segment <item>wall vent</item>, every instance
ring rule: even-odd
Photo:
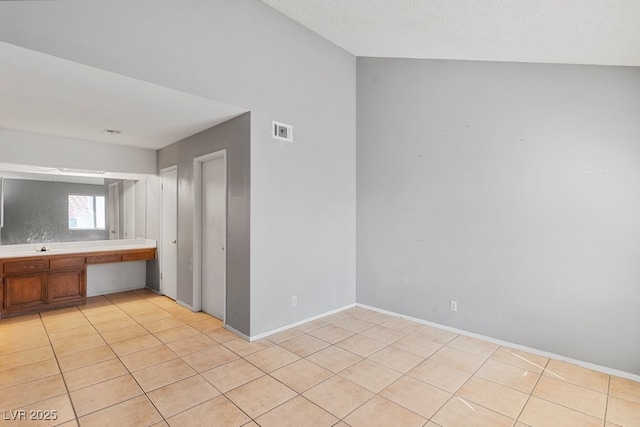
[[[272,137],[275,139],[291,142],[293,141],[293,127],[294,126],[274,121],[272,121]]]

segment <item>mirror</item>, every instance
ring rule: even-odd
[[[117,179],[98,176],[86,176],[5,171],[0,171],[1,182],[0,193],[0,244],[5,245],[117,239],[140,238],[146,237],[145,213],[146,207],[146,183],[144,179]]]

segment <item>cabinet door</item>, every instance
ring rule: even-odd
[[[86,292],[85,285],[85,279],[84,270],[73,270],[69,271],[48,273],[47,300],[48,304],[73,300],[82,300],[84,297]]]
[[[42,273],[32,273],[34,274],[14,275],[16,276],[9,275],[5,276],[4,280],[5,284],[5,310],[16,310],[39,306],[44,304],[45,294],[45,275]]]

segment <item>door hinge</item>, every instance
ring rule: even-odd
[[[164,186],[162,183],[161,185],[161,190],[165,189],[164,188]]]
[[[160,273],[160,279],[163,279],[163,275],[164,274]]]

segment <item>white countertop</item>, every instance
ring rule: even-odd
[[[11,258],[41,256],[48,256],[61,254],[84,253],[108,251],[115,251],[156,248],[156,241],[149,239],[120,239],[118,240],[107,240],[91,241],[50,243],[10,245],[0,246],[0,258]],[[40,251],[44,246],[47,251]]]

